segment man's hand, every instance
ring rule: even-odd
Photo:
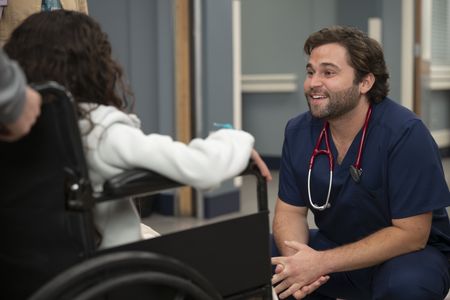
[[[285,257],[276,257],[272,258],[272,264],[276,265],[275,274],[272,278],[272,284],[275,285],[275,291],[279,296],[281,300],[291,295],[298,299],[302,299],[325,283],[329,278],[329,276],[322,274],[318,267],[320,264],[320,253],[304,244],[292,241],[288,241],[284,243],[289,247],[297,251],[294,255]]]
[[[35,122],[37,118],[40,114],[40,109],[42,100],[40,94],[34,90],[27,86],[25,96],[26,97],[23,109],[19,117],[13,123],[3,124],[0,128],[0,140],[10,142],[15,141],[28,134]]]
[[[313,292],[322,285],[326,283],[328,281],[329,277],[330,276],[321,276],[321,277],[312,283],[308,285],[298,288],[298,284],[293,284],[288,290],[280,294],[278,298],[283,299],[291,295],[296,299],[302,299]]]

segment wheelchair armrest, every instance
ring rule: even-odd
[[[141,169],[135,169],[131,170],[128,170],[113,177],[106,181],[103,186],[103,191],[100,196],[96,200],[96,202],[101,202],[117,198],[141,196],[153,194],[163,190],[166,190],[183,186],[184,185],[180,183],[163,176],[158,173],[149,170]]]
[[[154,194],[164,190],[185,186],[185,184],[179,183],[160,174],[149,170],[139,169],[125,171],[115,176],[106,181],[103,186],[103,192],[96,195],[95,200],[97,203],[121,198],[142,196]],[[250,161],[245,170],[239,175],[255,175],[257,180],[257,191],[258,209],[261,211],[268,209],[267,198],[267,186],[266,181],[253,161]]]

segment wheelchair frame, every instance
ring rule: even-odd
[[[65,116],[61,129],[69,133],[66,151],[70,153],[68,163],[64,166],[65,174],[66,210],[80,213],[80,227],[85,257],[79,260],[81,265],[86,258],[90,260],[101,259],[114,253],[153,253],[174,259],[195,270],[213,286],[224,300],[247,299],[254,296],[272,300],[269,231],[269,214],[267,200],[267,183],[255,165],[251,163],[241,175],[255,175],[257,180],[257,190],[258,212],[249,215],[208,224],[146,240],[139,241],[121,246],[98,251],[96,250],[91,213],[95,203],[131,197],[150,195],[165,190],[180,187],[184,185],[149,170],[128,170],[105,182],[103,192],[94,194],[90,183],[87,165],[85,161],[74,101],[72,95],[65,88],[53,82],[32,86],[43,95],[53,95],[58,98],[56,102]],[[52,281],[37,292],[35,296],[49,285],[56,289],[61,280],[57,275],[56,282]]]

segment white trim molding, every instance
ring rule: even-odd
[[[430,68],[430,74],[425,78],[428,82],[428,87],[433,90],[449,90],[450,88],[450,65],[431,65]]]
[[[381,46],[382,44],[382,22],[381,18],[370,17],[372,18],[368,18],[368,36],[374,39],[380,43]]]
[[[241,76],[242,72],[242,59],[241,54],[242,50],[241,39],[241,0],[232,0],[232,31],[233,53],[233,124],[234,128],[238,129],[242,129],[242,95],[241,91],[242,80]],[[242,186],[243,181],[242,177],[235,177],[233,181],[235,187],[238,188]]]
[[[450,129],[443,129],[441,130],[435,130],[431,131],[431,133],[437,144],[439,148],[441,148],[450,147]]]
[[[242,93],[277,93],[296,92],[298,88],[298,78],[296,74],[290,73],[285,74],[252,74],[242,75]]]
[[[408,0],[402,0],[402,25],[401,48],[401,93],[400,91],[402,105],[413,111],[414,86],[414,82],[414,1]]]

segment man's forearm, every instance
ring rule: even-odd
[[[406,229],[394,225],[380,230],[365,238],[353,243],[328,250],[321,251],[321,268],[323,268],[323,274],[328,274],[338,272],[349,271],[374,266],[397,256],[422,249],[426,244],[426,240],[429,233],[429,227],[427,224],[431,222],[431,215],[425,214],[410,218],[412,222],[416,222],[423,225],[417,227],[417,232],[412,229],[404,230]]]
[[[293,254],[296,252],[291,248],[287,247],[283,242],[293,240],[303,243],[307,244],[309,237],[309,229],[306,216],[307,211],[302,209],[290,210],[285,210],[285,205],[278,200],[275,212],[275,215],[273,223],[273,228],[274,238],[278,248],[280,252],[283,256],[288,256]]]

